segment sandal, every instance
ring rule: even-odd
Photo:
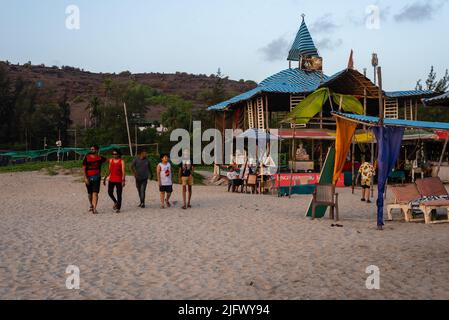
[[[169,209],[171,206],[170,202],[167,200],[166,199],[166,204]]]
[[[193,207],[189,204],[188,206],[187,204],[187,208],[191,208]]]
[[[89,206],[91,207],[89,208],[88,212],[92,212],[93,210],[93,206]]]
[[[182,208],[184,210],[188,209],[187,208],[187,206],[183,205]]]

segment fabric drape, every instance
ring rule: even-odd
[[[373,128],[378,144],[378,188],[377,211],[377,226],[383,226],[384,224],[383,219],[385,186],[389,175],[394,167],[399,155],[405,128],[384,126],[377,126]]]
[[[333,184],[336,184],[343,170],[346,160],[352,141],[358,123],[345,120],[340,118],[336,118],[337,129],[336,142],[336,151],[334,171],[333,180]]]

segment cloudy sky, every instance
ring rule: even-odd
[[[296,0],[149,0],[0,0],[0,60],[23,63],[30,61],[34,64],[75,66],[95,72],[119,72],[125,70],[133,72],[181,72],[211,74],[221,67],[222,73],[233,79],[248,79],[260,81],[270,75],[288,67],[286,59],[289,48],[300,25],[302,13],[306,14],[306,21],[324,62],[324,72],[330,75],[346,67],[350,50],[354,49],[355,67],[361,71],[366,67],[371,77],[371,52],[377,52],[383,69],[384,87],[388,90],[414,89],[417,79],[426,77],[432,64],[440,77],[449,66],[449,42],[446,37],[449,27],[449,0],[399,0],[395,1],[361,0],[329,1],[325,0],[304,1]],[[69,4],[79,7],[79,29],[75,29],[74,11],[65,12]],[[379,8],[379,27],[377,28],[376,11],[373,6]]]

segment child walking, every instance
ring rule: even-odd
[[[169,162],[169,157],[166,153],[161,156],[161,161],[157,167],[157,176],[159,187],[160,194],[161,208],[164,209],[166,205],[167,207],[171,207],[170,200],[171,193],[173,192],[172,171],[171,165]]]

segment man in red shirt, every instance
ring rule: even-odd
[[[101,177],[101,168],[102,164],[106,162],[106,158],[99,155],[99,149],[98,145],[93,145],[90,149],[90,153],[85,157],[82,164],[83,168],[84,181],[86,185],[90,207],[89,212],[92,212],[93,214],[97,214],[98,195],[100,191]]]

